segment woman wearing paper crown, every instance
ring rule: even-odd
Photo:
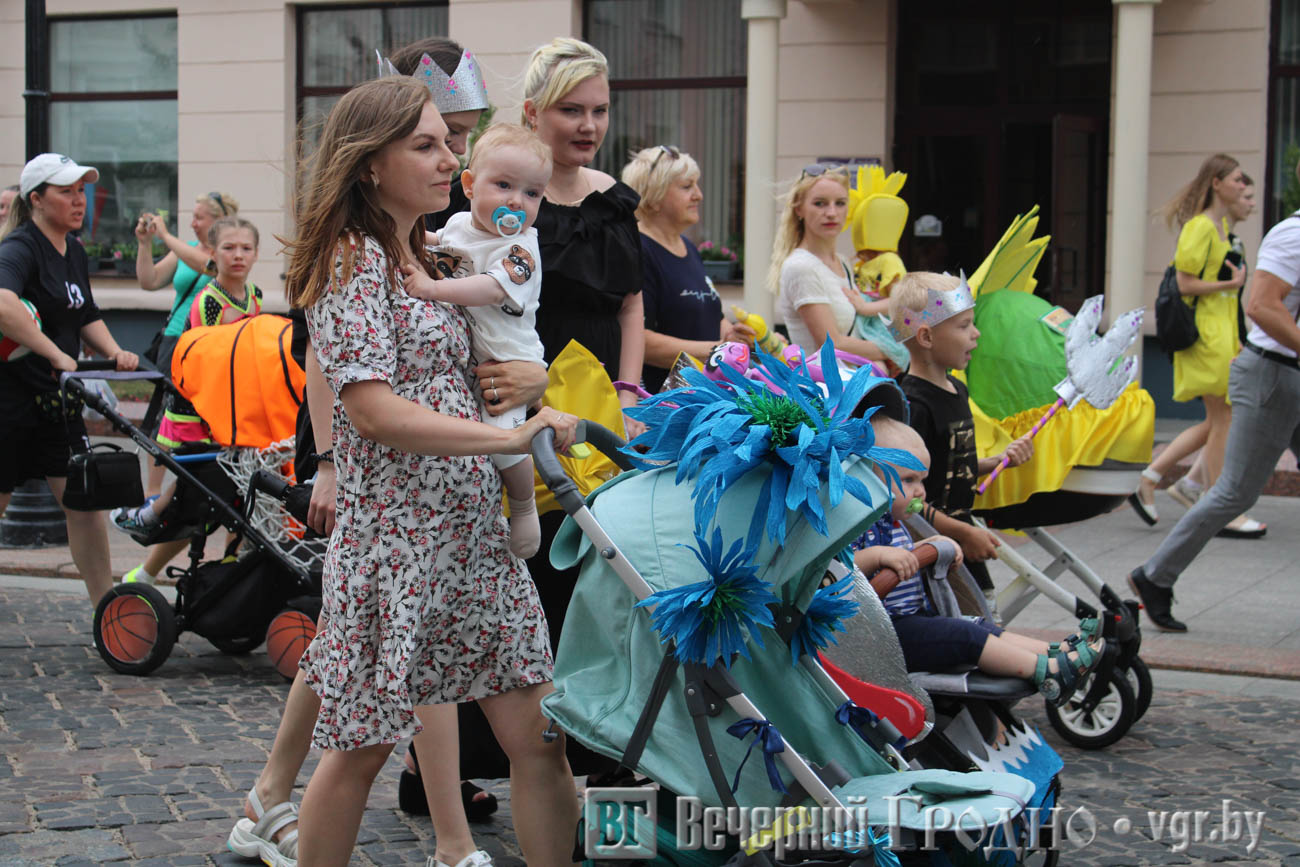
[[[857,254],[853,264],[853,272],[858,291],[862,294],[865,307],[858,307],[850,335],[876,343],[900,369],[907,370],[909,358],[906,348],[893,337],[888,328],[888,299],[892,285],[908,272],[897,252],[898,243],[908,218],[909,207],[897,194],[906,180],[907,174],[894,172],[886,176],[881,165],[859,167],[856,188],[849,190],[849,207],[846,226]]]

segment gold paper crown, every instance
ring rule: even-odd
[[[974,297],[962,271],[959,285],[952,290],[942,291],[927,287],[927,297],[924,307],[918,311],[903,306],[889,325],[893,337],[901,343],[914,337],[918,329],[923,325],[933,327],[948,319],[974,307]]]
[[[880,165],[859,166],[856,187],[849,192],[849,207],[846,224],[851,230],[854,249],[896,252],[899,240],[907,222],[909,211],[907,203],[897,196],[908,176],[901,172],[894,172],[886,176]]]

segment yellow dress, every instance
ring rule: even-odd
[[[1190,307],[1195,297],[1195,320],[1200,336],[1198,341],[1187,349],[1174,353],[1174,401],[1187,401],[1206,395],[1227,396],[1229,365],[1240,349],[1237,321],[1238,294],[1236,288],[1203,295],[1182,297]],[[1199,214],[1184,225],[1180,233],[1173,263],[1176,269],[1208,281],[1217,281],[1226,254],[1230,248],[1225,220],[1222,237],[1206,214]]]

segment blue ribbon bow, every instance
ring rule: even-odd
[[[887,830],[882,830],[878,835],[869,827],[861,830],[830,834],[826,841],[829,846],[853,853],[860,853],[870,848],[873,854],[875,867],[901,867],[901,863],[896,853],[890,848],[891,840]]]
[[[738,789],[740,775],[754,747],[761,743],[769,783],[773,790],[785,794],[789,793],[781,778],[774,756],[785,751],[785,744],[783,738],[773,724],[765,720],[757,720],[746,717],[732,724],[725,730],[728,734],[742,740],[753,732],[755,737],[736,771],[731,792],[735,793]]]
[[[874,727],[880,722],[880,717],[870,709],[857,706],[851,699],[846,701],[837,708],[834,718],[839,724],[849,726],[861,736],[865,742],[871,743],[861,731],[861,727],[868,726]],[[894,746],[900,750],[906,746],[906,737],[901,737],[894,742]]]

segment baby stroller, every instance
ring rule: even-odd
[[[1149,395],[1133,383],[1105,410],[1082,403],[1053,417],[1034,440],[1035,459],[1000,474],[975,501],[974,513],[992,528],[1022,531],[1052,559],[1041,571],[1008,544],[998,548],[998,557],[1019,576],[997,594],[998,609],[1004,622],[1009,622],[1041,593],[1080,619],[1098,618],[1099,633],[1118,648],[1064,707],[1047,707],[1050,723],[1064,739],[1084,749],[1102,748],[1118,741],[1147,710],[1153,689],[1149,670],[1138,655],[1141,639],[1135,602],[1126,602],[1083,562],[1042,527],[1087,520],[1117,507],[1136,487],[1138,474],[1150,459],[1155,407]],[[998,454],[1010,441],[1030,431],[1057,398],[1053,385],[1069,374],[1063,346],[1070,314],[1034,293],[1033,273],[1050,239],[1033,237],[1037,224],[1037,207],[1014,221],[970,281],[976,293],[975,322],[982,335],[966,373],[980,454]],[[1068,570],[1077,576],[1096,598],[1096,605],[1081,599],[1054,580]]]
[[[807,640],[827,599],[818,589],[826,573],[848,574],[835,556],[881,514],[889,499],[869,460],[854,458],[842,464],[843,471],[870,491],[870,504],[848,497],[826,512],[824,534],[801,518],[793,520],[782,545],[764,537],[754,558],[757,579],[769,581],[777,598],[771,627],[753,635],[741,655],[725,654],[711,665],[678,660],[676,640],[662,640],[643,602],[666,605],[663,592],[689,585],[702,569],[682,540],[695,537],[703,550],[709,546],[696,528],[688,486],[674,483],[674,467],[623,473],[584,500],[556,461],[548,429],[533,442],[537,469],[569,516],[550,553],[557,568],[582,563],[566,622],[556,659],[554,692],[543,700],[544,713],[570,736],[654,782],[649,789],[588,790],[582,839],[586,857],[657,858],[661,864],[749,863],[896,864],[899,850],[955,846],[957,826],[971,843],[1028,820],[1023,809],[1034,789],[1024,778],[1004,773],[909,769],[898,748],[906,741],[889,721],[854,704],[822,667]],[[734,481],[722,495],[715,519],[714,556],[724,539],[742,539],[767,477],[761,467]],[[679,839],[673,830],[702,810],[729,807],[728,842],[715,851],[698,851],[699,839]],[[588,423],[579,436],[626,468],[616,436]],[[965,817],[947,828],[938,817]],[[935,852],[918,853],[931,864]]]
[[[257,471],[259,462],[284,463],[286,447],[264,449],[194,449],[168,453],[146,433],[170,383],[157,371],[77,373],[64,375],[64,388],[108,419],[112,426],[177,477],[177,492],[156,526],[131,534],[142,545],[189,538],[189,566],[171,571],[178,579],[174,606],[155,588],[145,583],[116,584],[98,603],[92,624],[96,648],[109,667],[124,674],[145,675],[159,667],[168,657],[180,632],[189,630],[204,637],[225,654],[244,654],[266,641],[272,660],[282,672],[290,672],[313,635],[320,604],[320,558],[325,540],[308,540],[301,523],[290,516],[278,499],[293,501],[288,483],[280,477]],[[142,430],[81,383],[82,378],[151,380],[156,388]],[[221,525],[234,535],[223,559],[202,563],[207,536]]]

